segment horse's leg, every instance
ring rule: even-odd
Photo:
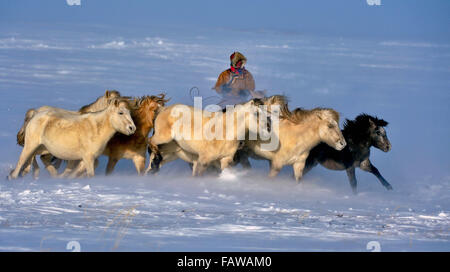
[[[233,160],[233,156],[227,156],[229,157],[225,157],[221,159],[220,160],[220,167],[221,171],[224,171],[224,169],[228,168],[230,164]]]
[[[89,178],[93,177],[95,174],[95,160],[96,158],[92,155],[87,155],[89,156],[85,156],[82,160],[84,162],[87,176]]]
[[[310,170],[316,166],[317,166],[318,162],[315,157],[311,156],[307,156],[309,157],[306,159],[305,165],[303,171],[303,175],[307,174]]]
[[[270,164],[270,168],[269,177],[272,178],[276,177],[279,173],[281,170],[283,165],[280,163],[276,161],[270,161],[269,164]]]
[[[93,177],[95,174],[95,169],[96,159],[92,156],[85,156],[79,163],[75,170],[72,171],[69,177],[70,178],[75,178],[79,177],[84,174],[85,170],[86,172],[87,177]]]
[[[67,164],[65,170],[57,177],[64,178],[69,177],[71,174],[77,167],[80,162],[79,160],[70,160],[72,161],[67,161]]]
[[[142,175],[144,173],[146,157],[141,155],[135,155],[133,158],[133,162],[137,171],[138,175]]]
[[[158,145],[168,143],[173,140],[172,139],[171,135],[165,137],[161,134],[163,133],[155,133],[152,137],[148,138],[147,142],[148,146],[148,151],[151,157],[152,155],[153,157],[149,166],[149,168],[152,168],[156,170],[156,171],[160,168],[160,164],[163,158],[159,150]]]
[[[171,153],[163,152],[165,153],[160,153],[160,157],[156,157],[155,153],[151,153],[149,159],[149,163],[147,169],[146,169],[144,174],[147,175],[151,170],[154,174],[158,172],[161,167],[165,164],[174,160],[178,159],[178,157],[175,153]],[[155,160],[159,161],[157,162],[159,163],[155,163]]]
[[[117,165],[118,159],[115,157],[108,156],[108,161],[106,169],[106,173],[104,174],[109,175],[113,172],[113,171],[115,167],[116,163]]]
[[[152,169],[152,161],[154,160],[155,154],[151,152],[153,151],[150,150],[150,148],[148,148],[149,158],[149,163],[147,169],[145,171],[145,175],[149,174],[147,173],[150,172]]]
[[[62,160],[54,157],[52,158],[52,162],[54,159],[55,163],[53,164],[55,169],[58,170],[60,167],[62,163]]]
[[[29,160],[31,161],[27,161],[27,164],[26,162],[23,168],[21,172],[20,170],[19,176],[23,177],[27,175],[32,169],[32,167],[35,165],[29,162],[34,162],[35,158],[35,156],[34,156]],[[34,172],[34,169],[33,170]]]
[[[243,150],[238,150],[236,153],[235,158],[237,155],[237,163],[240,163],[244,169],[251,169],[251,163],[250,165],[248,154]],[[233,161],[235,162],[234,158]]]
[[[33,156],[32,160],[33,168],[33,177],[36,181],[39,178],[40,170],[39,166],[36,159],[36,156]]]
[[[380,173],[376,167],[372,165],[372,164],[368,158],[367,159],[362,162],[361,161],[360,168],[361,169],[367,172],[371,173],[376,176],[382,185],[388,190],[393,190],[392,186],[388,183]]]
[[[29,159],[23,166],[21,171],[19,172],[19,176],[22,177],[26,176],[32,169],[33,172],[33,178],[36,179],[36,172],[38,177],[39,175],[39,167],[36,162],[35,157],[36,159],[36,154],[33,155],[33,156],[29,158]],[[37,167],[34,166],[36,165]]]
[[[293,165],[294,175],[295,179],[299,184],[303,175],[303,171],[305,166],[305,161],[303,160],[297,160]]]
[[[177,157],[176,158],[167,160],[167,158],[171,158],[171,155],[173,156],[174,154],[166,154],[166,152],[162,153],[158,151],[158,154],[152,151],[150,147],[149,145],[148,149],[149,157],[149,163],[147,169],[146,169],[144,174],[146,175],[151,171],[154,173],[158,172],[159,170],[165,163],[176,159]]]
[[[197,160],[195,160],[192,164],[192,168],[191,166],[192,172],[192,176],[195,176],[198,171],[198,167],[199,165]]]
[[[353,167],[349,167],[351,168],[347,168],[346,170],[350,185],[354,194],[357,194],[357,181],[355,173],[355,168]]]
[[[52,163],[53,155],[49,154],[43,154],[45,155],[41,155],[40,158],[44,165],[46,169],[50,174],[53,177],[57,177],[58,175],[57,169],[56,169]]]
[[[193,172],[192,176],[202,176],[206,169],[207,169],[207,165],[206,163],[196,162],[193,166]]]
[[[82,170],[77,172],[76,175],[77,178],[85,178],[87,177],[86,170],[87,169],[82,169]],[[94,169],[96,169],[97,168],[99,164],[99,160],[97,159],[95,159],[94,164]]]
[[[36,141],[36,143],[29,141],[28,140],[29,144],[25,144],[15,168],[7,177],[9,180],[17,178],[24,165],[31,162],[32,157],[36,151],[38,149],[39,145]],[[32,139],[31,137],[30,140]]]
[[[212,160],[203,154],[199,154],[198,159],[197,161],[194,161],[193,170],[193,176],[199,176],[203,175],[203,174]]]
[[[209,168],[208,168],[210,172],[214,173],[219,174],[223,171],[221,166],[222,164],[220,160],[216,160],[212,162]],[[231,160],[231,161],[224,169],[228,167],[231,167],[232,165],[233,160]]]
[[[83,173],[86,169],[85,165],[85,161],[81,160],[82,161],[75,161],[75,163],[70,166],[77,166],[67,173],[69,173],[68,178],[73,179],[73,178],[77,178],[79,175],[83,174]],[[72,162],[71,160],[70,162]],[[66,169],[67,171],[67,168]]]
[[[95,170],[98,166],[99,164],[99,160],[97,157],[94,162],[94,168]]]
[[[188,158],[184,151],[180,149],[176,143],[172,142],[161,145],[163,146],[157,147],[158,151],[158,155],[150,150],[150,143],[148,149],[150,154],[149,159],[149,163],[147,168],[144,173],[146,174],[150,171],[155,173],[165,164],[180,158],[186,161],[192,161],[192,159]]]

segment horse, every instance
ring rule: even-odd
[[[26,112],[24,122],[22,126],[17,134],[17,144],[23,147],[24,145],[26,127],[29,122],[33,116],[40,112],[46,111],[50,111],[62,113],[81,114],[89,112],[94,112],[104,110],[112,100],[122,97],[119,91],[115,90],[106,90],[104,95],[97,98],[94,102],[89,104],[82,107],[77,111],[72,111],[54,107],[48,106],[43,106],[39,108],[35,109],[30,109]],[[50,154],[43,152],[40,157],[45,167],[52,177],[57,177],[57,170],[62,162],[60,159],[56,159]],[[39,166],[35,158],[33,157],[32,161],[21,173],[24,177],[31,169],[31,165],[33,165],[33,175],[36,180],[39,175]],[[55,165],[52,164],[52,161],[55,161]]]
[[[135,100],[136,108],[131,109],[132,117],[136,125],[136,132],[129,136],[121,134],[116,134],[108,143],[102,154],[108,156],[108,161],[106,171],[107,175],[112,173],[117,162],[122,158],[128,159],[132,160],[136,168],[138,174],[142,174],[145,169],[147,146],[147,140],[149,132],[154,126],[154,121],[159,111],[169,99],[165,99],[165,94],[161,94],[157,96],[145,96]]]
[[[153,127],[154,120],[158,111],[159,111],[169,99],[165,99],[165,94],[161,94],[157,96],[144,96],[140,98],[135,98],[129,101],[131,105],[131,115],[136,127],[136,132],[129,136],[117,133],[109,141],[102,154],[108,156],[108,162],[106,170],[106,176],[112,173],[117,162],[123,158],[132,160],[139,175],[143,173],[145,167],[147,144],[147,138],[150,131]],[[74,170],[77,166],[78,162],[69,162],[66,170],[59,176],[64,177],[74,177],[82,175],[86,169],[80,168],[75,172]]]
[[[346,120],[342,132],[347,142],[347,146],[342,151],[337,151],[321,143],[313,149],[312,149],[306,161],[306,165],[304,171],[305,174],[319,163],[328,169],[335,170],[346,170],[347,174],[353,193],[357,194],[357,180],[355,174],[355,168],[358,167],[364,171],[371,173],[376,176],[382,185],[388,190],[393,190],[392,186],[387,182],[370,160],[370,148],[373,146],[385,152],[391,151],[391,144],[387,136],[385,128],[388,124],[385,120],[365,114],[360,114],[353,120]]]
[[[94,161],[103,151],[108,141],[118,132],[128,135],[135,133],[136,127],[131,117],[129,103],[125,100],[113,99],[105,110],[92,113],[81,114],[66,112],[61,112],[49,110],[37,113],[29,122],[26,127],[24,147],[14,170],[8,175],[8,179],[16,179],[23,167],[30,163],[35,154],[43,152],[47,152],[58,158],[66,160],[82,160],[81,166],[86,167],[88,177],[92,177],[95,173],[94,166]]]
[[[310,110],[305,110],[297,107],[287,118],[280,118],[278,126],[279,126],[277,134],[273,136],[278,138],[279,144],[278,149],[274,150],[265,150],[262,146],[266,141],[259,140],[255,141],[245,141],[247,155],[254,158],[269,160],[270,166],[270,170],[269,177],[273,178],[278,175],[283,166],[292,164],[294,172],[294,177],[298,183],[302,177],[303,169],[310,150],[321,142],[323,142],[337,150],[341,150],[346,146],[346,142],[339,128],[339,113],[332,109],[326,108],[317,108]]]
[[[165,164],[172,161],[177,159],[181,159],[191,164],[199,158],[196,154],[190,153],[180,147],[175,141],[171,141],[171,142],[163,144],[158,145],[159,154],[162,158],[158,158],[159,162],[159,168]],[[272,113],[277,114],[282,118],[289,118],[291,114],[288,108],[288,98],[283,95],[272,95],[274,96],[266,97],[262,98],[263,105],[267,106],[268,112],[274,112]],[[239,149],[237,150],[232,163],[231,166],[233,166],[240,162],[244,167],[249,168],[250,166],[246,152],[242,151],[242,142]],[[150,145],[148,148],[148,152],[150,156],[150,161],[147,168],[145,172],[146,174],[150,171],[157,171],[158,169],[153,168],[154,166],[153,162],[155,153],[152,153]],[[220,163],[216,161],[210,166],[216,170],[220,170]],[[274,107],[276,104],[278,108]]]
[[[228,167],[240,145],[241,140],[238,139],[241,132],[246,137],[250,134],[257,135],[261,133],[267,134],[270,133],[267,123],[265,123],[270,121],[261,117],[265,112],[257,107],[264,103],[259,99],[252,99],[252,100],[221,112],[210,112],[185,105],[178,104],[169,106],[160,112],[155,121],[155,133],[149,140],[149,146],[151,150],[151,161],[146,172],[152,167],[152,162],[155,157],[162,157],[159,153],[159,145],[166,149],[168,143],[170,148],[175,147],[176,150],[166,150],[166,153],[172,154],[176,152],[176,156],[193,163],[192,175],[197,176],[202,175],[208,165],[215,163],[219,164],[222,171]],[[213,128],[209,124],[215,124],[213,134],[219,137],[213,137],[209,139],[203,136],[206,130]],[[226,127],[228,116],[232,116],[233,124],[233,130],[227,131]],[[180,123],[180,119],[173,116],[176,112],[185,113],[182,117],[187,119]],[[201,137],[196,139],[195,134],[199,134]],[[157,170],[159,167],[158,162],[155,163]],[[199,121],[196,116],[203,116]],[[183,129],[183,136],[178,132]],[[196,122],[200,123],[196,128]],[[262,131],[259,127],[265,128]]]

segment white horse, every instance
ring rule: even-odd
[[[135,132],[136,127],[131,117],[128,101],[115,99],[108,106],[105,110],[93,113],[82,114],[50,110],[37,113],[29,122],[26,128],[25,140],[25,144],[15,169],[11,172],[8,178],[13,179],[17,178],[22,168],[30,164],[34,156],[41,153],[48,152],[58,158],[65,160],[82,160],[79,167],[86,167],[88,177],[94,176],[94,162],[97,157],[100,156],[109,140],[118,132],[129,136]]]
[[[161,144],[157,146],[158,151],[161,156],[159,164],[159,169],[165,164],[175,160],[180,159],[192,164],[198,159],[198,155],[190,153],[180,147],[174,140],[170,142],[165,144]],[[281,118],[285,119],[290,117],[290,113],[288,107],[288,100],[286,96],[280,95],[274,95],[269,97],[265,97],[261,99],[268,111],[277,115]],[[244,167],[250,167],[247,157],[247,153],[242,151],[239,147],[236,155],[239,155],[240,161]],[[154,155],[149,147],[150,162],[145,172],[145,174],[153,170],[154,163],[152,163],[155,158],[155,153]],[[220,169],[220,162],[216,161],[212,164],[215,170]],[[235,165],[237,162],[235,160]]]
[[[268,151],[263,148],[264,141],[246,141],[244,147],[243,152],[248,152],[250,156],[258,159],[262,158],[270,161],[270,170],[269,177],[276,177],[284,165],[292,165],[295,179],[299,181],[302,177],[305,162],[311,149],[322,142],[337,150],[341,150],[347,145],[339,127],[339,113],[332,109],[322,108],[317,108],[310,110],[305,110],[298,108],[291,113],[291,118],[282,119],[280,120],[278,133],[274,137],[278,138],[280,144],[278,149]]]
[[[193,176],[201,175],[209,164],[216,162],[220,163],[220,169],[225,170],[233,160],[234,155],[238,149],[242,140],[252,135],[270,134],[268,122],[270,121],[265,112],[258,107],[264,104],[260,99],[254,99],[244,104],[238,105],[225,112],[210,112],[185,105],[178,104],[167,107],[159,113],[155,121],[155,132],[149,141],[149,145],[153,148],[152,152],[151,161],[159,152],[157,147],[163,144],[163,148],[172,146],[179,149],[176,156],[193,163]],[[183,113],[181,118],[176,113]],[[206,136],[207,132],[215,135]],[[188,157],[182,157],[183,153]],[[184,121],[180,120],[187,117]]]
[[[109,104],[112,100],[120,98],[124,99],[129,97],[121,97],[120,91],[112,90],[106,90],[105,94],[99,97],[93,102],[80,108],[78,111],[72,111],[50,106],[44,106],[37,108],[30,109],[26,112],[24,122],[22,126],[17,134],[17,144],[23,147],[24,145],[26,129],[28,123],[37,113],[45,111],[52,111],[63,114],[65,113],[74,114],[81,114],[89,112],[94,112],[104,110]],[[42,152],[40,158],[48,172],[50,173],[52,177],[57,177],[57,170],[61,164],[62,160],[58,159],[54,157],[48,153]],[[27,167],[23,169],[20,175],[24,176],[31,171],[31,166],[33,166],[33,175],[36,180],[39,175],[40,169],[35,157],[33,157],[32,162]],[[51,162],[56,161],[55,165]],[[72,164],[70,161],[68,164]]]

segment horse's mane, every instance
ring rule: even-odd
[[[138,117],[147,116],[148,112],[145,112],[148,110],[146,105],[151,102],[155,102],[161,106],[160,108],[155,108],[155,112],[154,118],[159,112],[161,107],[162,108],[165,104],[165,103],[169,101],[171,99],[165,99],[165,94],[161,93],[163,94],[155,95],[147,95],[139,97],[135,97],[128,99],[128,102],[130,106],[132,112],[132,116],[134,117]]]
[[[388,122],[382,119],[363,113],[362,113],[353,120],[346,119],[344,123],[344,127],[342,131],[345,138],[348,139],[352,139],[356,143],[367,141],[369,137],[371,124],[370,124],[369,120],[373,122],[377,127],[384,127],[388,125]]]
[[[264,102],[271,102],[268,104],[273,105],[279,105],[281,114],[280,118],[285,119],[292,120],[290,121],[295,122],[295,119],[294,119],[291,111],[289,110],[288,105],[289,100],[287,96],[283,95],[275,95],[268,97],[264,98]]]
[[[299,123],[304,121],[315,114],[319,112],[326,111],[331,114],[332,118],[338,123],[339,123],[339,113],[333,109],[329,108],[324,108],[318,107],[310,110],[308,110],[301,108],[297,108],[291,112],[292,118],[291,116],[291,120],[295,123]]]
[[[109,97],[113,94],[118,98],[122,96],[121,95],[119,91],[115,90],[107,90],[105,94],[99,97],[93,102],[80,108],[78,111],[81,113],[86,113],[91,111],[90,108],[93,105],[99,101],[99,99],[100,99],[106,96]]]
[[[162,93],[158,95],[147,95],[139,97],[133,97],[129,99],[129,103],[133,110],[138,110],[136,109],[142,108],[143,104],[144,106],[146,101],[152,101],[162,106],[166,105],[164,104],[170,100],[170,98],[165,100],[165,94]]]
[[[262,99],[258,98],[253,98],[249,100],[244,102],[235,104],[234,106],[241,105],[243,105],[251,101],[255,102],[254,103],[254,106],[259,106],[264,105],[264,101]],[[224,107],[222,110],[223,113],[226,113],[227,111],[227,107]]]

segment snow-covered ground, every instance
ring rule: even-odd
[[[221,177],[190,178],[190,168],[184,162],[178,161],[168,164],[156,175],[137,177],[130,161],[120,161],[112,177],[103,177],[106,159],[102,158],[95,178],[75,180],[50,179],[44,169],[38,181],[31,178],[0,182],[0,251],[65,251],[69,241],[78,241],[82,251],[112,250],[165,251],[350,251],[366,251],[367,242],[378,241],[382,251],[450,251],[450,245],[450,158],[449,94],[450,80],[450,42],[390,40],[315,36],[269,31],[244,31],[215,28],[171,28],[121,29],[116,27],[72,25],[67,26],[35,25],[32,32],[28,26],[14,24],[0,27],[0,117],[3,125],[0,131],[0,176],[5,177],[18,159],[21,149],[14,141],[26,110],[35,106],[50,105],[74,110],[94,100],[107,89],[116,89],[127,95],[155,94],[164,91],[173,99],[169,102],[192,103],[188,90],[195,85],[210,103],[217,102],[211,89],[217,75],[228,66],[228,55],[235,50],[243,52],[248,58],[247,68],[253,73],[258,89],[267,89],[270,94],[282,93],[290,97],[290,108],[325,106],[337,109],[343,118],[351,119],[363,111],[390,121],[387,131],[394,149],[388,153],[372,150],[372,161],[393,187],[394,191],[386,191],[372,175],[357,170],[359,195],[352,195],[345,172],[332,172],[319,167],[310,172],[299,186],[292,178],[292,170],[286,167],[274,181],[267,178],[268,166],[266,162],[252,161],[253,169],[245,173],[240,167]]]

